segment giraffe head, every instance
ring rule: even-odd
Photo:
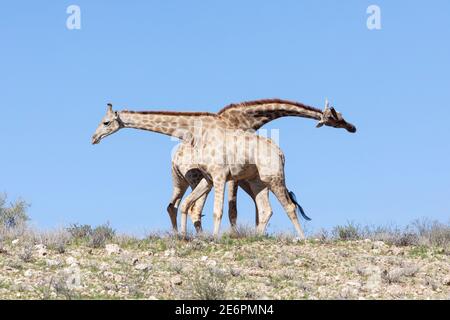
[[[334,108],[335,107],[331,107],[330,108],[329,103],[327,99],[325,103],[325,108],[322,114],[321,118],[316,126],[316,127],[320,127],[324,125],[329,126],[331,126],[337,128],[344,128],[349,132],[353,133],[356,132],[356,127],[352,124],[346,121],[343,117],[341,113],[337,112]]]
[[[94,134],[92,138],[92,144],[98,144],[102,139],[111,134],[117,131],[124,126],[119,117],[118,111],[112,111],[112,104],[109,103],[106,115],[102,119]]]

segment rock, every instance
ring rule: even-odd
[[[132,257],[131,263],[132,265],[136,265],[138,263],[139,259],[135,257],[133,259]]]
[[[306,240],[299,237],[295,237],[292,241],[294,243],[306,243]]]
[[[223,254],[223,259],[232,259],[234,258],[234,254],[232,252],[228,251],[229,252],[225,252],[224,256]]]
[[[34,274],[32,270],[28,269],[30,270],[26,270],[24,273],[25,278],[26,277],[30,277],[34,275],[32,274]]]
[[[114,275],[113,278],[115,282],[121,282],[123,278],[122,277],[121,275]]]
[[[171,279],[171,283],[175,285],[180,285],[182,284],[182,280],[181,276],[177,275],[175,276]]]
[[[206,263],[207,266],[210,267],[215,267],[217,264],[218,263],[214,260],[208,260]]]
[[[36,245],[35,246],[36,254],[41,257],[43,257],[47,255],[48,254],[46,246],[42,244],[38,244]]]
[[[11,243],[14,245],[18,244],[20,241],[19,239],[14,239],[14,241],[13,239]]]
[[[105,271],[109,269],[109,265],[105,262],[102,262],[99,266],[99,270],[101,271]]]
[[[46,261],[47,266],[51,267],[60,265],[60,262],[56,260],[48,259]]]
[[[369,276],[368,277],[363,289],[370,292],[378,291],[380,289],[382,282],[382,273],[380,268],[376,266],[370,266],[366,268],[365,267],[364,273]]]
[[[348,281],[347,280],[346,285],[352,287],[357,287],[357,288],[361,287],[361,283],[360,283],[357,281]]]
[[[404,255],[404,253],[402,249],[397,247],[393,247],[392,249],[392,253],[394,256],[403,255]]]
[[[376,241],[372,243],[372,249],[382,249],[386,247],[387,245],[382,241]]]
[[[352,287],[345,287],[341,289],[340,294],[341,297],[346,299],[351,298],[353,298],[357,296],[358,294],[358,290]]]
[[[302,259],[298,258],[294,260],[293,263],[293,264],[297,266],[301,266],[302,264]]]
[[[175,254],[175,250],[176,249],[173,248],[169,249],[164,252],[164,256],[168,257],[170,256],[174,256]]]
[[[202,256],[200,259],[200,261],[204,261],[208,260],[208,256]]]
[[[76,258],[70,256],[66,258],[66,264],[71,265],[76,265],[78,262]]]
[[[107,244],[105,247],[106,252],[110,255],[114,254],[118,254],[121,253],[122,250],[121,249],[117,244]]]
[[[78,266],[72,266],[63,270],[66,275],[66,284],[68,288],[72,290],[81,288],[81,271]]]
[[[141,271],[147,272],[147,271],[151,270],[151,265],[144,263],[139,263],[135,265],[135,269]]]
[[[448,276],[443,279],[442,284],[446,286],[450,286],[450,276]]]

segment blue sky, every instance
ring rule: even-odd
[[[406,224],[416,218],[427,217],[447,222],[450,216],[450,125],[450,41],[450,1],[135,1],[80,1],[11,1],[0,4],[0,102],[1,120],[0,192],[7,192],[11,200],[20,196],[31,203],[30,214],[36,226],[51,228],[75,222],[96,225],[108,221],[119,231],[141,234],[150,230],[169,230],[170,223],[165,209],[171,194],[170,153],[176,143],[167,136],[129,129],[120,131],[93,147],[90,138],[110,101],[117,109],[199,111],[216,111],[231,102],[274,97],[295,100],[322,108],[326,96],[358,129],[356,135],[331,128],[316,129],[313,120],[284,118],[271,123],[264,128],[280,130],[280,145],[286,156],[287,188],[294,190],[312,220],[306,229],[328,228],[351,220],[363,224]],[[241,191],[238,198],[238,222],[252,225],[254,220],[253,203]],[[269,231],[294,230],[277,200],[272,197],[274,213]],[[372,4],[380,5],[382,29],[369,31],[366,26],[366,8]],[[71,3],[81,7],[81,30],[68,30],[66,9]],[[205,210],[204,225],[212,230],[212,198],[210,194]],[[228,220],[225,212],[222,227],[227,228]]]

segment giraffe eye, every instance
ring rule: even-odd
[[[107,122],[103,122],[104,127],[105,126],[108,126],[110,123],[110,121],[105,121]]]

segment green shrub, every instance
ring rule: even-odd
[[[6,201],[7,197],[4,193],[0,197],[0,228],[11,229],[25,225],[29,218],[29,217],[26,211],[29,206],[29,204],[24,201],[20,199],[6,207]]]
[[[85,239],[89,238],[92,234],[92,229],[90,225],[80,225],[76,223],[72,224],[67,228],[66,229],[74,239]]]
[[[354,240],[361,239],[362,235],[362,232],[360,227],[352,222],[348,222],[347,225],[341,226],[336,226],[332,231],[333,237],[339,240]]]
[[[105,246],[106,242],[111,240],[114,238],[115,234],[115,230],[110,227],[109,223],[99,226],[92,230],[92,232],[90,238],[89,246],[95,248],[100,248]]]

